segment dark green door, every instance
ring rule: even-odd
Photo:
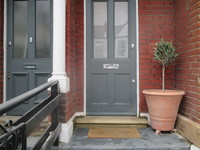
[[[8,0],[7,4],[8,8],[7,29],[7,39],[8,43],[7,48],[7,100],[9,100],[46,82],[50,76],[52,71],[52,62],[51,29],[51,0]],[[45,92],[34,98],[23,104],[24,105],[20,107],[9,113],[15,115],[20,115],[31,108],[40,101],[40,99],[48,94]]]
[[[136,0],[86,0],[86,8],[87,12],[86,17],[86,27],[87,31],[86,40],[86,46],[87,50],[86,57],[86,97],[87,105],[86,109],[87,115],[137,115],[137,93],[136,58]]]

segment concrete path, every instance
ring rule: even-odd
[[[166,133],[158,135],[157,136],[151,128],[138,129],[142,137],[138,139],[137,138],[131,139],[91,139],[87,138],[88,130],[90,129],[84,128],[78,128],[73,135],[70,142],[67,144],[61,143],[59,147],[60,148],[52,148],[55,150],[107,150],[189,150],[190,144],[186,143],[188,142],[176,133]]]

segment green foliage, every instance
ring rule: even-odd
[[[175,54],[175,49],[172,43],[172,41],[169,42],[162,39],[159,42],[155,43],[154,51],[153,56],[154,60],[162,64],[162,65],[166,65],[174,61],[177,56],[176,52]]]
[[[175,49],[171,41],[169,42],[162,39],[159,42],[155,43],[154,48],[153,59],[158,62],[162,65],[162,90],[164,93],[165,89],[165,66],[170,63],[173,62],[178,55],[175,53]]]

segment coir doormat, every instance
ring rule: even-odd
[[[88,134],[88,138],[141,138],[141,136],[138,130],[136,129],[138,128],[109,128],[97,127],[93,127],[95,128],[90,128]]]

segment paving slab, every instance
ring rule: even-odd
[[[152,129],[148,128],[138,129],[142,137],[141,138],[121,139],[95,139],[87,138],[87,136],[89,129],[87,128],[77,128],[74,133],[69,143],[67,144],[62,142],[58,148],[51,148],[54,150],[189,150],[190,146],[190,144],[182,137],[176,133],[163,133],[159,135],[156,135]]]

